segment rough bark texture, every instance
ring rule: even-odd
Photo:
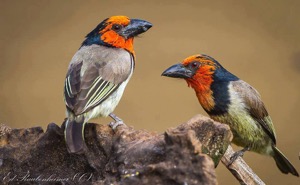
[[[87,124],[85,130],[85,138],[89,151],[83,155],[69,154],[67,151],[64,139],[64,124],[60,127],[53,123],[49,124],[45,133],[41,127],[22,129],[12,129],[3,125],[0,126],[0,181],[4,184],[126,184],[151,184],[160,185],[164,184],[168,185],[197,184],[217,184],[215,168],[224,154],[232,138],[231,132],[226,125],[214,122],[210,119],[201,115],[197,115],[189,121],[180,125],[176,128],[169,129],[163,134],[152,133],[144,130],[135,130],[131,127],[123,126],[118,127],[115,133],[108,125],[91,124]]]

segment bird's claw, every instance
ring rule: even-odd
[[[230,158],[230,160],[228,166],[232,165],[233,162],[239,157],[243,157],[243,156],[245,152],[250,150],[250,147],[246,147],[241,150],[234,153]]]
[[[228,166],[231,166],[234,161],[239,157],[243,157],[244,153],[240,151],[238,151],[234,153],[230,158],[230,160]]]
[[[110,121],[109,126],[115,131],[117,127],[121,125],[125,125],[126,124],[122,121],[119,121],[115,122],[111,122]]]
[[[114,122],[109,123],[109,126],[115,131],[117,127],[121,125],[125,125],[125,126],[127,125],[123,122],[124,121],[115,115],[116,114],[111,113],[109,116],[116,121]]]

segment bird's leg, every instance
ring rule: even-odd
[[[115,113],[110,113],[109,115],[114,121],[115,119],[115,122],[111,122],[109,125],[114,131],[118,126],[122,125],[126,125],[125,124],[122,119],[121,119],[114,114]]]
[[[230,161],[228,165],[229,166],[239,157],[243,157],[243,156],[245,152],[250,150],[250,146],[248,146],[244,148],[241,150],[236,152],[230,157]]]

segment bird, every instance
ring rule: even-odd
[[[64,134],[67,147],[69,153],[81,154],[86,152],[87,147],[84,140],[84,127],[87,122],[93,118],[109,116],[116,121],[110,125],[114,129],[119,125],[124,124],[122,120],[113,113],[121,98],[125,88],[133,73],[135,65],[134,38],[148,30],[153,26],[150,22],[139,19],[131,19],[127,16],[119,15],[107,18],[98,24],[91,32],[87,34],[79,49],[74,55],[70,62],[67,72],[64,85],[64,100],[66,107],[66,112],[67,118],[65,124],[65,130]]]
[[[274,127],[270,115],[269,115],[258,91],[250,85],[225,69],[216,59],[204,54],[196,54],[186,58],[180,63],[173,65],[164,71],[161,76],[184,79],[187,83],[189,87],[193,88],[200,104],[210,117],[214,120],[228,125],[233,133],[233,143],[239,146],[243,147],[243,149],[234,153],[230,160],[230,164],[238,157],[243,155],[245,151],[252,151],[261,154],[273,157],[280,171],[285,174],[290,173],[295,176],[299,176],[298,172],[284,155],[276,146],[276,136]]]

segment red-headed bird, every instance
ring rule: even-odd
[[[152,27],[152,24],[146,21],[138,19],[130,19],[125,16],[113,16],[104,20],[93,30],[88,34],[78,51],[76,52],[71,61],[66,76],[64,90],[64,97],[67,110],[67,118],[65,132],[65,137],[68,150],[71,153],[81,153],[85,151],[86,147],[84,140],[84,126],[87,121],[93,118],[100,117],[107,117],[108,115],[113,118],[116,122],[113,128],[123,123],[121,119],[117,117],[112,113],[119,102],[126,86],[132,75],[135,64],[135,55],[133,45],[134,37],[146,31]]]
[[[244,147],[244,149],[235,153],[231,160],[234,161],[238,156],[242,156],[245,151],[250,150],[262,154],[272,156],[281,172],[286,174],[290,173],[296,176],[299,176],[298,172],[283,154],[279,150],[276,146],[276,139],[275,130],[271,119],[259,94],[254,88],[231,73],[224,68],[212,57],[205,55],[194,55],[187,58],[181,63],[173,65],[162,73],[163,76],[185,79],[189,87],[193,88],[200,103],[203,108],[213,120],[229,125],[234,136],[233,141],[236,145]]]

